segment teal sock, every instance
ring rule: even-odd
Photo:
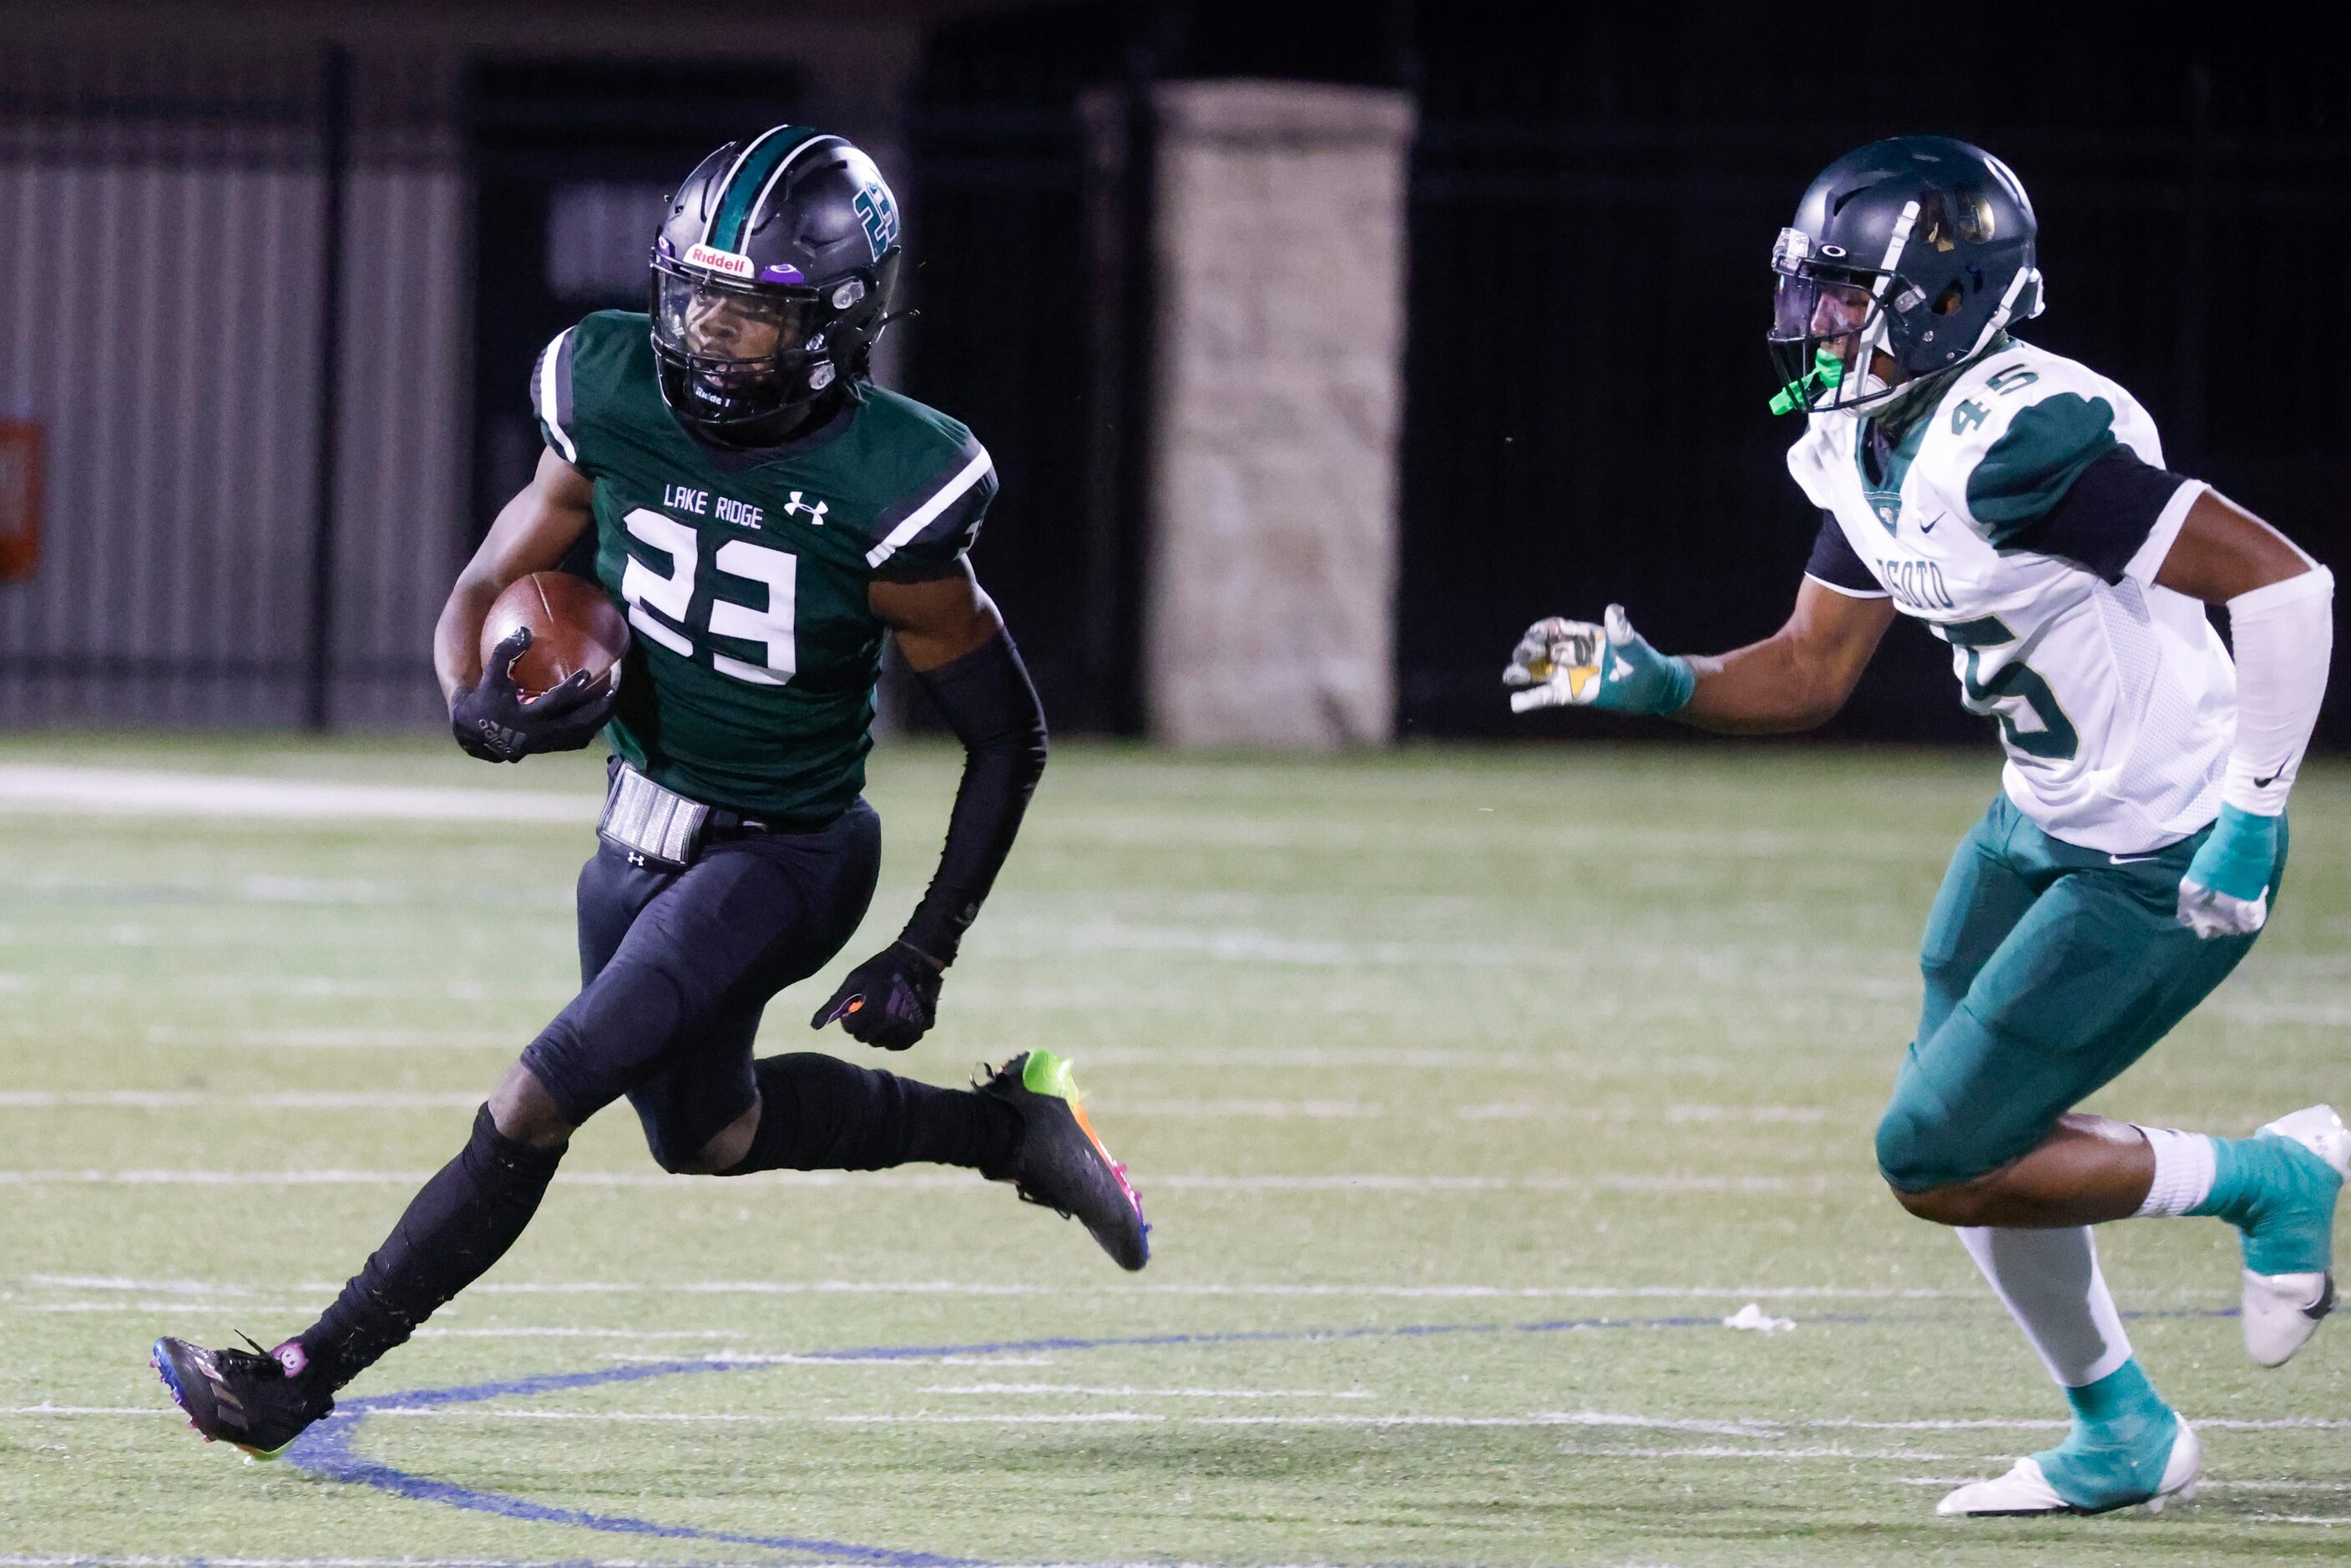
[[[2330,1268],[2332,1223],[2339,1180],[2325,1161],[2294,1140],[2259,1133],[2248,1138],[2211,1138],[2216,1166],[2212,1187],[2204,1201],[2188,1211],[2193,1215],[2220,1217],[2240,1228],[2245,1268],[2261,1274],[2317,1272]]]
[[[2090,1511],[2116,1508],[2147,1500],[2159,1489],[2179,1422],[2133,1356],[2115,1372],[2092,1384],[2065,1390],[2074,1417],[2072,1430],[2059,1448],[2034,1456],[2053,1487],[2071,1504]]]

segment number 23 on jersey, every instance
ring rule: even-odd
[[[794,637],[798,558],[790,553],[742,539],[726,540],[711,554],[707,566],[720,577],[765,587],[764,609],[714,597],[707,601],[705,624],[697,629],[689,621],[701,567],[700,537],[694,528],[653,509],[637,507],[622,518],[631,537],[670,558],[670,571],[659,572],[632,552],[624,569],[621,589],[632,629],[684,658],[695,654],[695,632],[757,644],[764,651],[760,664],[749,663],[712,648],[711,662],[717,672],[756,685],[784,685],[797,670]]]

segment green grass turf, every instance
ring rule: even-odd
[[[1991,1473],[2053,1433],[2062,1406],[1951,1237],[1903,1217],[1874,1181],[1869,1133],[1915,1009],[1914,940],[1949,846],[1996,788],[1990,756],[1688,747],[1426,751],[1343,760],[1198,759],[1066,746],[923,1045],[882,1064],[942,1082],[1030,1044],[1071,1054],[1157,1225],[1155,1263],[1129,1281],[1071,1227],[976,1180],[928,1170],[817,1183],[658,1177],[625,1110],[585,1129],[532,1230],[486,1280],[350,1391],[372,1396],[680,1357],[1165,1334],[1484,1327],[1494,1332],[1262,1340],[875,1363],[778,1362],[368,1419],[353,1450],[402,1470],[556,1509],[1005,1562],[1772,1564],[2292,1562],[2351,1552],[2351,1332],[2336,1327],[2282,1373],[2250,1366],[2231,1321],[2232,1239],[2204,1220],[2113,1227],[2105,1259],[2136,1338],[2159,1385],[2206,1428],[2209,1491],[2195,1508],[2058,1523],[1937,1521],[1941,1480]],[[0,823],[0,1559],[789,1562],[789,1553],[473,1513],[207,1449],[168,1417],[144,1357],[154,1334],[274,1339],[302,1326],[466,1131],[470,1103],[571,988],[569,895],[585,828],[204,821],[16,813]],[[2237,1133],[2319,1096],[2341,1096],[2351,908],[2351,773],[2326,767],[2297,790],[2294,878],[2270,933],[2241,975],[2098,1105],[2131,1117]],[[5,759],[571,792],[593,800],[592,759],[493,770],[423,744],[18,737]],[[947,751],[902,743],[877,756],[872,789],[891,834],[881,894],[855,947],[775,1008],[766,1048],[802,1049],[818,988],[894,930],[928,872],[956,773]],[[1799,1326],[1770,1336],[1713,1326],[1750,1299]],[[112,1180],[125,1172],[216,1173],[216,1185]],[[1623,1326],[1527,1333],[1515,1324],[1604,1318]]]

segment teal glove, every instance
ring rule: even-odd
[[[1622,605],[1610,605],[1601,625],[1551,617],[1533,625],[1522,638],[1503,674],[1504,685],[1515,688],[1510,702],[1518,714],[1557,706],[1588,706],[1605,710],[1663,716],[1676,713],[1689,703],[1697,675],[1686,658],[1661,654],[1635,632]]]
[[[2280,818],[2251,813],[2225,804],[2208,837],[2197,852],[2179,886],[2178,920],[2203,938],[2251,935],[2262,929],[2267,915],[2266,899],[2277,855]]]

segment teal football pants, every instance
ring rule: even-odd
[[[1960,842],[1931,911],[1920,956],[1926,993],[1919,1024],[1876,1136],[1880,1171],[1896,1189],[1917,1191],[1980,1176],[2030,1152],[2062,1115],[2128,1068],[2216,988],[2252,947],[2255,936],[2202,940],[2176,921],[2179,881],[2210,829],[2147,855],[2116,856],[2068,844],[2043,831],[2002,795]],[[2271,904],[2285,869],[2286,835],[2282,822]]]

